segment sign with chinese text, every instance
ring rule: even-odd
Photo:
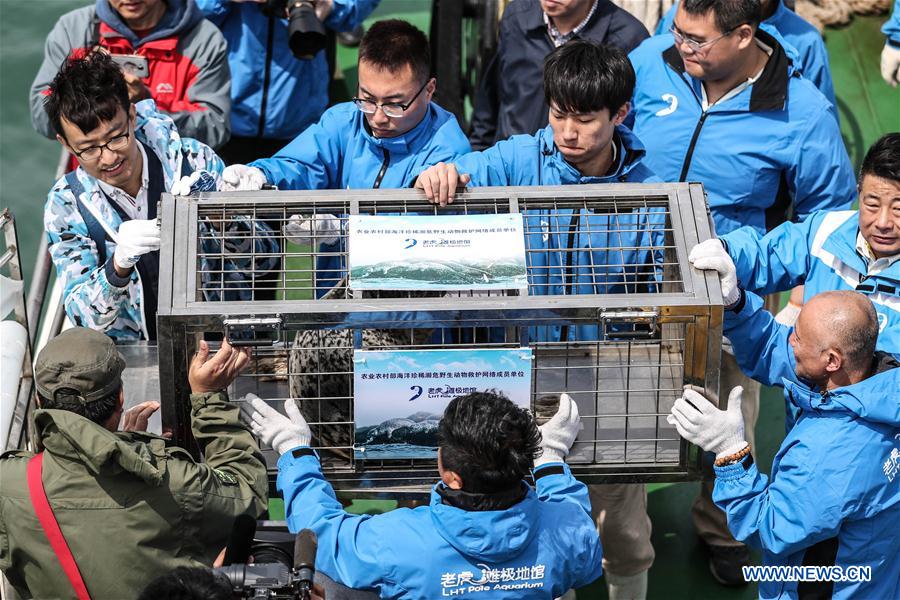
[[[349,257],[350,289],[361,290],[475,290],[526,289],[527,282],[522,215],[518,214],[487,214],[483,215],[400,216],[349,215]]]
[[[456,397],[478,391],[496,390],[524,408],[530,408],[532,351],[526,348],[490,349],[366,351],[354,351],[354,395],[355,455],[357,459],[408,459],[412,458],[435,459],[437,455],[437,430],[440,419],[447,405]]]

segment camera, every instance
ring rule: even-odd
[[[317,17],[313,0],[265,0],[260,6],[261,11],[268,16],[282,18],[287,12],[289,22],[288,27],[288,40],[290,48],[295,57],[302,59],[310,59],[326,46],[327,38],[324,25]]]
[[[311,596],[315,569],[314,565],[317,546],[316,535],[310,530],[304,529],[296,537],[271,522],[261,522],[261,529],[257,530],[255,521],[247,523],[236,521],[229,544],[226,548],[225,566],[213,569],[217,576],[227,578],[232,587],[234,598],[265,598],[271,600],[308,600]],[[252,564],[245,563],[251,555],[254,559]]]

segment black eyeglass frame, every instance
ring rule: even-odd
[[[357,97],[351,99],[360,111],[366,114],[375,114],[380,107],[387,117],[393,118],[397,118],[403,115],[421,94],[430,82],[430,77],[419,89],[413,97],[405,104],[396,102],[382,103],[377,103],[373,101]],[[385,111],[385,107],[392,108],[396,107],[400,109],[400,114],[392,115]],[[373,111],[369,112],[363,109],[363,104],[375,106]]]
[[[80,160],[87,160],[92,161],[100,158],[104,149],[114,152],[117,151],[109,146],[124,138],[124,141],[127,145],[127,141],[131,134],[130,124],[127,131],[121,134],[115,136],[110,139],[104,144],[91,146],[79,152],[70,147],[74,155]],[[83,159],[84,154],[94,151],[95,150],[99,151],[96,156]]]

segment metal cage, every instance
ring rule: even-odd
[[[353,350],[528,347],[533,351],[532,407],[545,396],[568,392],[578,404],[585,426],[567,460],[576,476],[588,483],[678,481],[699,477],[699,450],[681,439],[665,418],[685,384],[715,395],[718,386],[723,310],[718,278],[689,266],[688,249],[712,236],[704,192],[699,184],[617,184],[533,188],[482,188],[459,194],[449,208],[432,207],[417,190],[373,190],[298,192],[209,193],[189,198],[164,196],[161,214],[163,233],[159,287],[158,336],[163,427],[172,429],[179,444],[191,445],[187,380],[187,364],[200,336],[255,346],[253,363],[229,391],[234,402],[250,391],[280,407],[283,398],[294,397],[311,425],[326,475],[337,489],[359,493],[399,495],[426,491],[438,476],[434,460],[356,460],[353,454]],[[526,238],[558,240],[557,248],[527,242],[528,295],[516,290],[481,292],[358,292],[346,284],[348,215],[409,215],[511,213],[523,213]],[[309,227],[305,246],[286,241],[281,231],[292,215],[329,220],[329,228]],[[277,457],[265,450],[272,474]],[[589,273],[587,289],[575,275]]]

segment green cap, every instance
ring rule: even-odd
[[[112,339],[100,332],[82,327],[75,327],[63,332],[48,342],[38,355],[34,370],[36,389],[43,398],[53,399],[57,391],[63,388],[67,388],[77,391],[80,401],[84,404],[98,400],[110,394],[121,386],[121,374],[125,367],[125,361],[116,348]]]

